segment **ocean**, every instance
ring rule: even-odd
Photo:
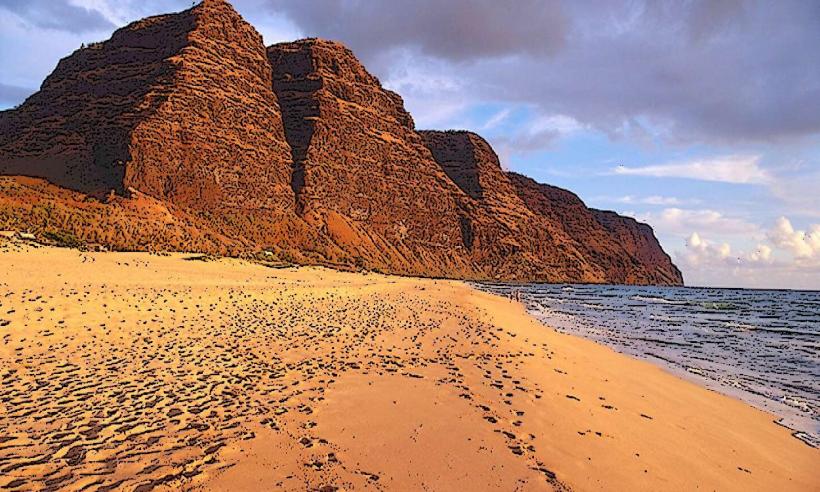
[[[563,332],[585,337],[629,355],[656,363],[672,372],[718,392],[737,398],[777,416],[778,423],[792,430],[794,436],[815,447],[820,446],[820,291],[756,290],[712,288],[592,285],[475,283],[477,288],[513,298],[516,292],[530,313],[549,326]]]

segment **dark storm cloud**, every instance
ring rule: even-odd
[[[306,1],[272,0],[274,8],[286,14],[306,32],[317,34],[327,38],[343,40],[355,51],[364,55],[396,47],[413,46],[428,54],[452,60],[457,60],[504,55],[511,52],[528,54],[537,57],[553,53],[563,45],[566,25],[560,2],[536,0],[501,1],[497,0],[426,0],[404,1],[340,0],[322,0]]]
[[[297,1],[271,0],[273,9],[286,14],[305,34],[338,39],[348,44],[387,81],[393,73],[412,71],[399,63],[389,64],[396,50],[414,51],[421,65],[426,57],[461,84],[474,100],[508,101],[531,105],[544,114],[563,114],[611,134],[655,132],[670,140],[691,141],[756,142],[820,134],[820,1],[787,1],[697,0],[668,2],[612,1],[567,2],[509,1],[355,1],[351,0]]]
[[[109,30],[115,26],[96,10],[90,10],[70,4],[67,0],[0,0],[0,8],[14,13],[32,25],[39,28],[61,30],[77,33],[99,30]]]

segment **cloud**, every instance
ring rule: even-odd
[[[0,108],[4,106],[12,106],[18,104],[30,95],[36,91],[33,89],[11,85],[0,82]]]
[[[675,264],[681,269],[689,285],[759,288],[802,288],[815,289],[820,287],[820,267],[802,265],[792,259],[779,259],[775,257],[775,251],[769,244],[759,243],[750,251],[736,250],[726,242],[714,242],[702,237],[698,232],[692,232],[686,240],[684,249],[674,251]]]
[[[820,162],[815,161],[814,165],[818,166],[818,170],[814,172],[806,172],[795,175],[779,176],[771,183],[770,188],[772,195],[783,203],[792,213],[812,217],[820,217],[820,172]]]
[[[756,237],[761,235],[761,230],[759,226],[740,218],[727,216],[717,211],[709,209],[684,209],[674,207],[664,209],[659,213],[653,212],[638,214],[631,212],[623,212],[627,215],[633,216],[639,221],[649,223],[658,233],[680,236],[685,236],[694,231],[705,232],[723,237],[727,236]]]
[[[767,233],[767,237],[775,246],[790,251],[797,259],[820,259],[820,224],[812,224],[808,231],[798,230],[794,229],[789,219],[785,217],[780,217],[776,222],[774,227]]]
[[[76,33],[113,29],[115,25],[98,10],[83,7],[66,0],[4,0],[0,5],[0,9],[5,10],[14,14],[31,26],[46,29],[61,30]]]
[[[698,233],[694,231],[686,242],[686,246],[689,253],[689,263],[694,264],[698,264],[705,260],[710,262],[716,260],[722,261],[729,257],[731,252],[731,248],[729,244],[725,243],[715,246],[702,239]]]
[[[683,258],[684,263],[690,266],[711,266],[719,265],[736,266],[744,264],[761,265],[771,265],[774,260],[772,256],[773,249],[766,244],[760,244],[750,253],[739,251],[734,253],[729,243],[725,242],[717,244],[701,238],[700,233],[692,232],[685,244],[686,249]]]
[[[482,130],[492,129],[496,127],[503,122],[509,118],[512,113],[512,108],[505,108],[498,111],[491,116],[482,126]]]
[[[772,182],[772,177],[769,172],[759,166],[760,156],[727,156],[710,159],[700,159],[682,163],[674,163],[636,167],[618,166],[611,171],[615,174],[625,175],[689,179],[741,184],[766,184]]]
[[[677,143],[706,142],[718,143],[767,142],[806,137],[820,132],[820,58],[807,46],[820,46],[820,3],[795,0],[756,2],[695,0],[687,2],[621,1],[602,2],[540,1],[508,2],[455,0],[441,3],[430,0],[405,1],[323,0],[295,2],[270,0],[271,9],[284,13],[307,34],[337,39],[346,43],[371,66],[385,79],[395,70],[404,70],[402,59],[390,55],[405,50],[439,61],[441,73],[462,80],[466,98],[474,103],[491,100],[533,106],[542,115],[560,114],[613,136],[652,135]]]
[[[536,117],[522,125],[515,132],[496,136],[492,139],[493,145],[515,153],[537,152],[546,148],[562,137],[570,135],[585,129],[584,125],[566,115],[558,114],[550,114]]]
[[[505,56],[511,53],[540,57],[549,56],[564,46],[567,22],[560,2],[544,2],[540,0],[521,0],[514,2],[491,0],[451,0],[444,2],[436,0],[396,1],[338,0],[294,1],[282,0],[270,2],[273,8],[289,17],[307,32],[344,41],[360,55],[369,56],[375,52],[410,47],[429,55],[458,62],[477,58]]]
[[[389,78],[382,80],[384,86],[400,94],[419,128],[436,128],[447,127],[468,128],[470,124],[461,124],[463,114],[470,104],[462,80],[442,70],[442,62],[419,57],[410,51],[393,54],[400,61],[397,68],[391,72]]]
[[[616,203],[631,204],[653,205],[668,206],[674,206],[688,204],[695,204],[700,203],[700,200],[692,199],[682,199],[675,197],[671,197],[656,195],[642,197],[638,197],[631,195],[627,195],[613,199]]]
[[[789,219],[781,216],[760,242],[750,250],[736,249],[727,242],[717,242],[706,239],[698,232],[692,232],[686,239],[683,250],[676,250],[674,254],[676,264],[680,267],[691,285],[736,286],[762,288],[791,288],[820,289],[820,224],[811,225],[808,232],[794,229]]]

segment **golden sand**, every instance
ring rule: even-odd
[[[154,256],[140,253],[81,253],[76,250],[6,246],[0,254],[0,489],[153,490],[381,489],[386,490],[599,490],[820,490],[820,452],[795,439],[768,414],[675,377],[646,362],[635,360],[586,340],[554,332],[528,316],[519,304],[472,289],[464,283],[337,272],[319,268],[273,269],[236,260],[198,261],[191,255]]]

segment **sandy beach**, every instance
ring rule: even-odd
[[[272,490],[819,490],[820,452],[795,439],[768,414],[675,377],[661,369],[583,339],[557,333],[530,317],[518,303],[477,291],[462,282],[338,272],[321,268],[272,268],[239,260],[207,260],[191,254],[97,253],[5,243],[0,258],[0,488],[14,490]]]

